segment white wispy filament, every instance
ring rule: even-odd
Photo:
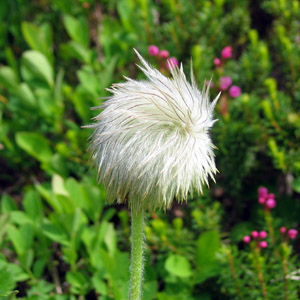
[[[171,70],[172,78],[167,78],[147,63],[136,50],[136,52],[142,64],[141,69],[148,79],[143,81],[137,81],[125,77],[127,81],[123,83],[113,84],[109,91],[113,94],[100,108],[104,110],[94,118],[97,122],[86,127],[94,128],[91,147],[93,152],[93,157],[98,169],[99,179],[106,188],[108,201],[128,202],[131,207],[137,205],[147,209],[164,208],[168,207],[174,199],[181,201],[186,200],[189,194],[194,191],[201,192],[204,183],[208,184],[208,177],[214,179],[214,175],[217,171],[214,160],[213,145],[209,135],[209,130],[217,120],[213,120],[213,111],[219,96],[213,102],[209,101],[208,92],[209,86],[201,91],[197,89],[194,78],[191,71],[191,85],[187,80],[182,68],[173,67]]]

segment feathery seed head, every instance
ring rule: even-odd
[[[108,202],[128,202],[130,206],[138,205],[146,209],[167,208],[175,198],[179,201],[187,200],[188,193],[193,191],[202,192],[202,187],[204,183],[208,185],[208,177],[214,179],[214,175],[217,171],[214,160],[213,145],[209,135],[209,130],[217,120],[213,120],[213,110],[219,96],[211,103],[208,97],[208,88],[204,87],[201,92],[197,88],[191,71],[191,85],[186,79],[182,66],[171,68],[172,78],[167,78],[147,63],[136,50],[136,53],[143,65],[138,67],[143,71],[148,80],[138,81],[125,77],[127,81],[123,83],[113,84],[109,91],[113,94],[100,108],[104,110],[94,118],[97,122],[86,127],[94,128],[91,147],[92,155],[98,169],[99,180],[106,186]]]

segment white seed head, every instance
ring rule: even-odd
[[[126,78],[126,82],[112,85],[109,90],[112,94],[100,108],[104,108],[102,112],[94,118],[97,122],[86,127],[95,128],[91,138],[92,156],[98,169],[99,180],[106,186],[108,201],[121,203],[127,201],[130,206],[138,205],[146,209],[165,208],[169,206],[175,198],[179,201],[187,200],[188,194],[194,191],[201,192],[204,183],[208,185],[208,177],[214,179],[214,175],[217,171],[214,160],[213,145],[209,135],[209,130],[217,120],[213,120],[213,110],[219,96],[211,103],[208,97],[208,87],[199,92],[197,88],[191,71],[191,85],[186,79],[182,66],[171,68],[172,78],[167,78],[147,63],[136,50],[136,52],[142,64],[141,68],[148,80],[139,81]]]

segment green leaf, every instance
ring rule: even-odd
[[[292,187],[294,190],[295,191],[298,193],[300,193],[300,177],[297,177],[292,183]]]
[[[52,178],[52,186],[53,192],[57,195],[63,195],[67,197],[69,197],[69,194],[65,188],[64,184],[64,180],[60,175],[56,174],[54,174]]]
[[[7,231],[8,235],[8,236],[14,247],[16,251],[19,256],[23,255],[31,246],[33,241],[33,229],[31,225],[29,224],[24,224],[18,230],[15,226],[11,225],[9,226]]]
[[[23,206],[26,213],[32,220],[37,220],[37,219],[42,217],[43,213],[42,212],[42,205],[41,200],[39,196],[36,191],[32,190],[30,190],[26,192],[26,193],[23,200]]]
[[[71,39],[79,43],[85,47],[88,48],[89,44],[89,31],[88,24],[85,18],[81,17],[77,18],[75,18],[72,16],[68,15],[64,15],[63,21],[66,29]]]
[[[41,53],[37,51],[33,50],[25,51],[22,56],[21,63],[21,74],[25,81],[31,84],[44,87],[54,87],[54,80],[53,69],[46,57]]]
[[[190,277],[192,275],[191,268],[190,264],[187,258],[183,256],[179,255],[171,254],[171,256],[170,254],[165,262],[165,269],[170,273],[173,275],[184,278]]]
[[[13,69],[7,66],[3,66],[1,67],[0,68],[0,82],[8,91],[13,92],[16,88],[17,90],[19,82],[18,78]]]
[[[18,132],[16,135],[16,142],[20,148],[21,148],[41,162],[49,162],[52,156],[52,151],[49,145],[48,141],[45,137],[38,133],[32,132]]]
[[[65,246],[69,246],[69,244],[70,244],[67,236],[65,232],[64,232],[58,227],[56,225],[50,224],[46,223],[48,224],[43,224],[41,227],[42,232],[49,238],[54,241]]]
[[[35,187],[37,190],[41,195],[56,212],[60,214],[63,212],[63,208],[62,205],[57,198],[53,191],[46,187],[45,185],[41,184],[36,184]]]
[[[96,98],[99,93],[100,80],[99,80],[94,72],[90,67],[86,66],[85,65],[82,69],[77,72],[77,75],[84,89],[94,97]],[[107,80],[106,78],[103,80]]]
[[[16,89],[13,93],[14,94],[20,99],[22,100],[22,103],[30,107],[36,107],[37,105],[37,101],[30,87],[25,83],[21,83]]]
[[[51,50],[52,50],[52,32],[50,26],[46,24],[42,27],[38,27],[35,25],[31,23],[24,21],[21,25],[23,35],[26,41],[30,47],[34,50],[36,50],[44,54],[48,59],[51,62],[53,58]]]
[[[100,278],[98,276],[94,275],[92,278],[92,282],[95,289],[98,293],[102,295],[106,295],[108,294],[108,290],[107,286],[104,281]]]
[[[67,43],[61,45],[61,50],[62,52],[64,57],[69,58],[74,58],[79,60],[88,64],[91,62],[91,57],[92,53],[90,49],[85,47],[81,44],[77,42],[73,41],[71,41]]]
[[[22,211],[18,210],[19,211],[12,211],[10,214],[11,222],[15,224],[21,225],[23,224],[32,223],[32,219],[26,214]]]
[[[220,266],[216,259],[216,254],[220,247],[220,239],[218,231],[211,230],[206,232],[201,235],[197,242],[197,246],[196,261],[198,272],[196,278],[196,282],[198,283],[202,282],[208,278],[217,275],[220,270]]]
[[[3,240],[4,239],[2,239],[7,230],[8,227],[10,223],[10,219],[9,214],[1,214],[0,217],[0,247],[1,245],[1,244]]]
[[[104,241],[107,247],[110,254],[113,256],[116,250],[117,245],[116,240],[116,233],[114,227],[112,223],[109,223],[104,237]]]
[[[73,178],[68,178],[65,183],[65,187],[72,201],[77,207],[86,208],[86,204],[85,197],[83,190],[83,187]]]
[[[143,300],[147,300],[156,299],[156,294],[158,289],[158,285],[157,281],[147,281],[149,282],[145,282],[145,284],[143,286]]]
[[[71,288],[73,291],[74,292],[82,295],[87,293],[86,292],[88,291],[90,283],[90,279],[88,278],[83,274],[77,271],[69,271],[66,276],[67,281],[71,284]]]
[[[2,266],[3,263],[0,264],[1,269],[0,276],[0,297],[6,295],[7,292],[11,291],[15,288],[16,284],[16,281],[13,275],[6,266]]]
[[[1,202],[0,200],[1,206],[1,212],[3,213],[7,213],[18,209],[16,204],[13,199],[6,194],[2,194],[4,195],[1,198]]]

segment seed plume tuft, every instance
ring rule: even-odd
[[[202,91],[198,90],[191,70],[191,84],[187,80],[182,66],[170,68],[172,78],[168,78],[147,63],[141,55],[135,50],[141,62],[140,68],[146,76],[146,80],[138,81],[125,77],[126,82],[112,85],[109,90],[112,95],[98,108],[102,109],[101,113],[94,118],[96,122],[91,125],[85,126],[94,129],[91,139],[91,146],[92,156],[97,167],[99,179],[106,187],[108,201],[121,203],[127,201],[130,206],[139,206],[150,210],[169,207],[174,198],[180,201],[187,200],[188,194],[194,191],[201,192],[204,184],[208,184],[208,177],[214,179],[214,175],[217,171],[214,159],[213,146],[209,133],[210,129],[216,120],[213,119],[213,111],[219,95],[210,103],[208,92],[209,87],[203,87]]]

